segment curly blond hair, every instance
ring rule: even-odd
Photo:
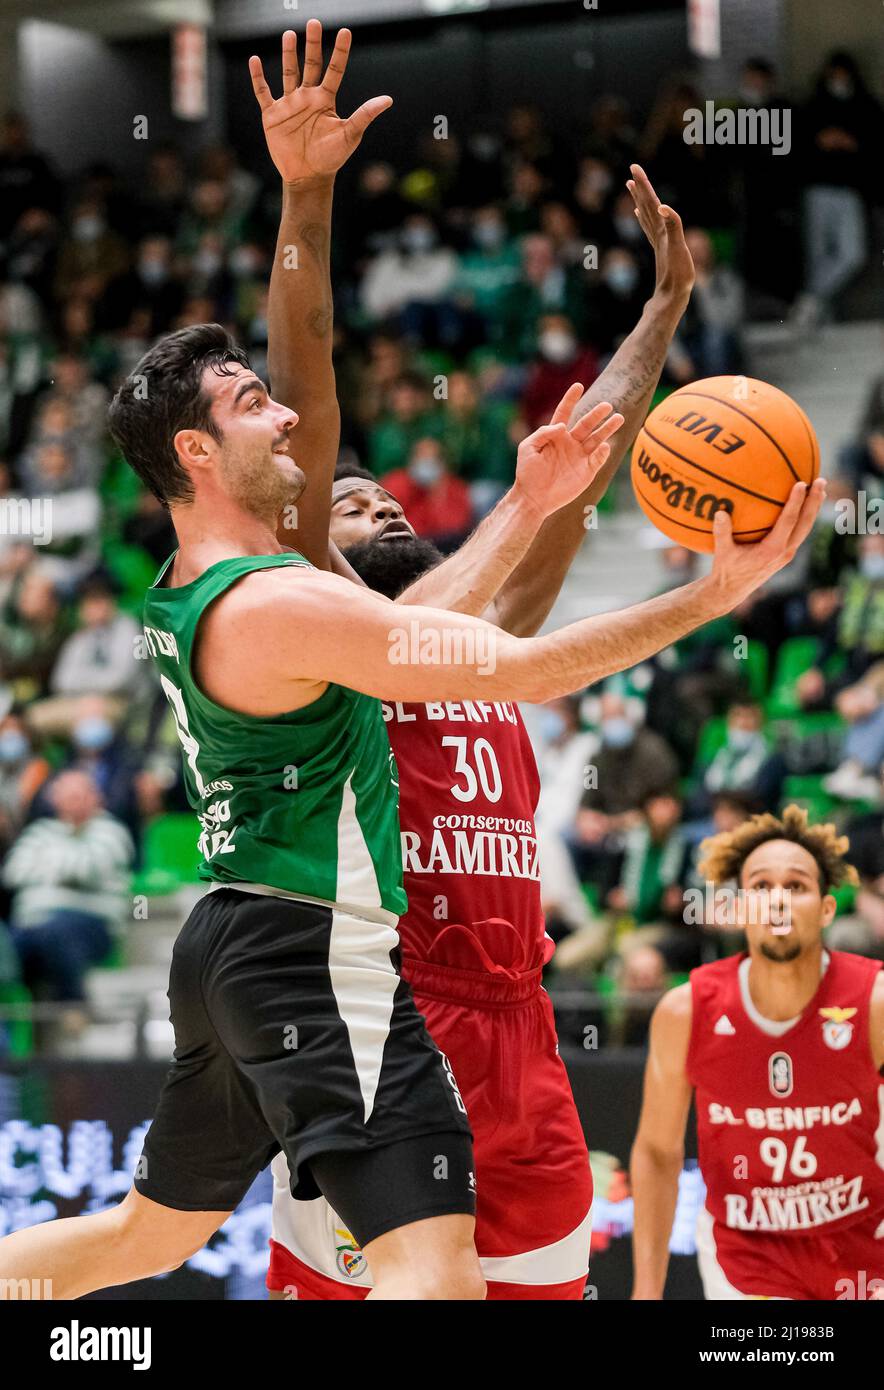
[[[858,884],[857,870],[844,859],[849,849],[849,838],[838,833],[834,824],[809,825],[807,811],[793,804],[784,809],[780,819],[769,813],[753,816],[734,830],[707,838],[701,843],[698,869],[701,876],[715,884],[737,879],[748,856],[762,844],[776,840],[787,840],[800,846],[813,856],[819,869],[821,887],[824,892],[845,884]]]

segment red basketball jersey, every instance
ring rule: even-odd
[[[552,954],[554,944],[547,938],[541,906],[535,817],[540,781],[532,748],[517,707],[509,703],[475,701],[465,702],[383,704],[383,711],[400,776],[400,817],[405,888],[410,906],[398,925],[406,967],[408,958],[465,969],[484,969],[514,976],[539,969]]]
[[[693,1014],[687,1073],[696,1093],[700,1169],[707,1187],[706,1207],[716,1221],[735,1231],[785,1235],[828,1234],[884,1213],[884,1084],[874,1065],[869,1038],[869,999],[881,963],[838,951],[831,952],[816,995],[788,1031],[772,1036],[752,1005],[746,981],[747,956],[732,957],[697,969],[691,975]]]

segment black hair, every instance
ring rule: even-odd
[[[162,338],[142,358],[118,390],[110,406],[108,416],[110,431],[130,466],[165,507],[193,499],[191,480],[179,460],[174,445],[175,435],[183,429],[200,429],[220,441],[223,435],[211,415],[211,399],[204,389],[203,376],[207,367],[222,375],[229,375],[231,366],[249,367],[248,357],[220,324],[203,324],[186,327]]]
[[[362,466],[343,459],[336,464],[333,482],[338,482],[345,479],[354,478],[360,479],[374,483],[378,481],[372,472]]]

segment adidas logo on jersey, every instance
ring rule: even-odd
[[[713,1032],[717,1035],[726,1036],[734,1035],[736,1031],[733,1025],[730,1021],[727,1015],[723,1014],[719,1018],[714,1026]]]

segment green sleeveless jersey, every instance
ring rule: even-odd
[[[233,558],[209,566],[197,580],[177,588],[159,587],[175,556],[168,560],[147,594],[144,607],[145,641],[159,671],[161,685],[172,708],[184,755],[184,773],[188,798],[199,818],[200,878],[219,883],[250,885],[353,909],[402,915],[408,905],[403,888],[398,812],[398,775],[378,700],[333,683],[310,706],[276,717],[252,717],[217,705],[199,688],[191,665],[199,618],[216,598],[249,572],[286,566],[311,567],[301,555],[289,551],[279,555]]]

